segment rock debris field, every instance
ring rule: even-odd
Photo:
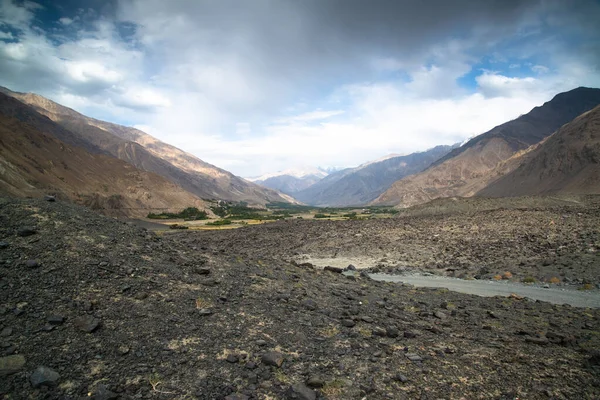
[[[387,272],[414,270],[474,279],[530,279],[555,285],[570,285],[594,291],[598,282],[599,208],[593,204],[524,209],[498,209],[466,214],[407,215],[385,220],[359,221],[285,221],[227,231],[157,233],[67,203],[37,199],[0,199],[0,398],[9,399],[399,399],[600,399],[600,310],[528,300],[519,296],[485,297],[372,280],[358,272],[348,277],[334,268],[322,269],[302,260],[307,258],[366,257],[373,260],[369,268]]]

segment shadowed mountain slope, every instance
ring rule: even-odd
[[[123,160],[140,169],[155,173],[180,186],[191,193],[202,198],[220,199],[234,201],[243,201],[253,204],[263,204],[273,201],[294,201],[290,197],[247,181],[219,168],[207,163],[192,155],[159,140],[137,129],[94,119],[33,93],[17,93],[2,87],[3,92],[32,107],[58,124],[63,128],[62,135],[56,137],[71,144],[98,151],[103,151]],[[69,135],[73,138],[68,141],[62,138]],[[20,119],[18,115],[11,114]],[[43,128],[35,123],[38,128]]]
[[[524,155],[517,168],[493,182],[477,194],[481,196],[501,197],[563,193],[578,194],[600,194],[600,105],[592,110],[585,113],[561,128],[542,143]]]
[[[140,170],[125,162],[109,155],[97,152],[93,153],[84,148],[68,144],[54,137],[54,132],[60,132],[62,128],[40,115],[36,111],[14,99],[0,95],[0,110],[10,108],[20,115],[22,119],[36,122],[36,126],[42,123],[48,129],[43,131],[33,125],[16,118],[0,114],[0,192],[22,197],[35,196],[51,193],[115,216],[145,216],[149,211],[160,210],[179,211],[184,208],[192,206],[204,209],[204,201],[158,175]]]

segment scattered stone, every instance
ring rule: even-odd
[[[391,326],[386,328],[386,335],[391,338],[395,338],[399,336],[399,330],[395,327],[391,327]]]
[[[32,374],[30,377],[30,382],[33,387],[36,388],[43,386],[55,386],[60,378],[59,373],[50,368],[43,366],[39,366]]]
[[[350,319],[345,319],[341,321],[341,324],[346,327],[348,327],[350,328],[355,326],[356,325],[355,321],[354,321]]]
[[[4,357],[0,357],[0,377],[10,375],[15,373],[21,370],[24,366],[26,362],[25,357],[19,354],[20,355],[11,355]]]
[[[352,264],[348,265],[345,269],[347,271],[356,271],[356,267],[353,265]]]
[[[443,320],[447,318],[447,315],[444,313],[440,311],[436,311],[434,314],[435,317],[441,320]]]
[[[539,345],[547,345],[549,342],[548,338],[544,337],[526,337],[525,340],[526,342]]]
[[[375,336],[385,337],[386,335],[387,334],[385,329],[380,327],[374,327],[372,331],[372,335]]]
[[[56,201],[56,197],[52,195],[45,195],[44,198],[45,201],[50,202],[54,202]]]
[[[310,299],[307,299],[303,301],[302,304],[305,308],[311,311],[313,311],[317,309],[317,304],[314,300]]]
[[[249,398],[247,395],[243,394],[235,393],[236,394],[231,394],[227,396],[224,397],[224,400],[249,400]]]
[[[5,249],[9,247],[9,243],[4,241],[0,241],[0,249]]]
[[[91,400],[114,400],[119,398],[119,395],[109,390],[108,386],[101,384],[100,384],[93,393],[91,398],[93,399]]]
[[[405,331],[404,333],[404,337],[409,339],[418,337],[417,336],[417,334],[415,332],[411,331]]]
[[[17,235],[21,237],[27,237],[36,234],[37,232],[38,231],[33,228],[28,227],[24,227],[17,230]]]
[[[27,260],[25,263],[26,267],[29,268],[38,268],[40,266],[37,260]]]
[[[197,267],[196,266],[195,271],[198,275],[208,275],[211,273],[211,269],[207,267]]]
[[[373,323],[374,322],[373,318],[372,318],[368,316],[362,316],[361,319],[363,322],[369,323]]]
[[[318,389],[323,387],[325,383],[321,378],[314,376],[313,376],[309,378],[307,382],[307,386]]]
[[[498,319],[498,316],[493,312],[488,310],[487,313],[488,317],[489,317],[493,319]]]
[[[406,353],[405,355],[408,360],[415,362],[419,362],[423,360],[424,359],[420,356],[416,354],[412,353]]]
[[[260,339],[256,341],[256,343],[257,345],[262,347],[263,346],[267,345],[267,341]]]
[[[324,270],[327,271],[334,273],[339,273],[341,274],[344,270],[342,268],[330,266],[326,266],[325,265]]]
[[[257,367],[256,363],[255,363],[251,361],[250,361],[246,363],[245,368],[252,370],[256,368],[257,368]]]
[[[8,337],[8,336],[12,335],[13,331],[14,330],[10,327],[5,327],[7,328],[2,329],[2,331],[0,331],[0,337]]]
[[[200,309],[196,312],[201,316],[209,316],[215,313],[214,312],[212,309],[202,308],[204,309]]]
[[[206,279],[200,282],[201,285],[209,287],[213,287],[219,285],[220,283],[220,281],[210,278],[212,279]]]
[[[310,400],[316,400],[316,392],[301,382],[297,384],[293,385],[289,388],[287,399]]]
[[[394,380],[398,382],[405,383],[409,380],[408,379],[405,375],[401,374],[398,374],[394,376],[393,379]]]
[[[100,320],[91,316],[84,316],[73,319],[74,326],[79,330],[84,332],[91,333],[95,331],[100,325]]]
[[[126,346],[119,346],[117,350],[120,355],[122,356],[126,355],[130,352],[130,348]]]
[[[134,296],[134,299],[139,300],[143,300],[147,298],[148,298],[148,294],[146,292],[140,291],[141,292],[137,292]]]
[[[261,359],[264,364],[266,365],[273,366],[278,368],[282,365],[284,361],[284,356],[280,353],[275,351],[271,351],[264,354],[263,354]]]

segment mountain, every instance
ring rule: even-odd
[[[309,168],[301,168],[289,169],[275,173],[267,174],[254,178],[248,178],[246,179],[266,187],[277,190],[292,196],[296,193],[311,186],[328,175],[328,173],[321,169],[307,167]]]
[[[562,127],[550,137],[522,156],[519,164],[515,169],[499,178],[477,193],[478,196],[495,197],[506,197],[532,195],[564,193],[575,194],[600,194],[600,105],[592,110],[583,114],[568,124]]]
[[[498,126],[489,131],[470,140],[464,145],[450,152],[424,171],[404,178],[396,182],[371,204],[376,205],[395,205],[405,207],[427,202],[438,197],[471,196],[480,191],[498,177],[497,168],[501,167],[516,154],[539,142],[576,117],[600,104],[600,89],[585,88],[582,87],[557,95],[551,100],[514,120]]]
[[[93,151],[68,143],[68,138],[77,143],[77,138],[69,135],[64,129],[17,100],[0,93],[0,192],[22,197],[29,196],[37,197],[51,193],[115,216],[144,216],[151,210],[166,211],[177,211],[192,206],[202,209],[206,206],[201,199],[156,174],[142,171],[123,161],[99,151]],[[10,109],[13,114],[17,114],[20,118],[8,116],[3,112]],[[59,140],[57,136],[65,135],[66,141]],[[36,125],[42,125],[43,129],[37,128]]]
[[[155,173],[180,186],[197,197],[235,201],[244,201],[252,204],[263,205],[271,201],[294,202],[290,197],[247,181],[219,168],[207,163],[192,155],[159,140],[137,129],[123,126],[91,118],[36,94],[13,92],[3,87],[1,91],[32,107],[37,111],[62,127],[61,136],[55,135],[58,139],[91,151],[108,153],[140,169]],[[20,119],[17,114],[11,115]],[[41,129],[42,125],[35,125]]]
[[[308,188],[294,194],[295,198],[308,204],[319,206],[334,206],[339,207],[346,206],[363,205],[369,203],[387,189],[392,183],[405,176],[421,171],[451,150],[452,146],[438,146],[427,151],[403,156],[389,156],[377,161],[366,163],[358,167],[345,169],[331,174]]]

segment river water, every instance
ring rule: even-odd
[[[509,296],[513,294],[537,300],[558,304],[567,304],[577,307],[585,307],[600,308],[600,290],[580,291],[575,288],[553,287],[547,288],[531,285],[507,282],[502,282],[483,280],[465,280],[447,277],[423,275],[419,274],[403,275],[375,274],[368,274],[372,279],[377,280],[410,284],[416,287],[437,287],[463,293],[484,296]]]

